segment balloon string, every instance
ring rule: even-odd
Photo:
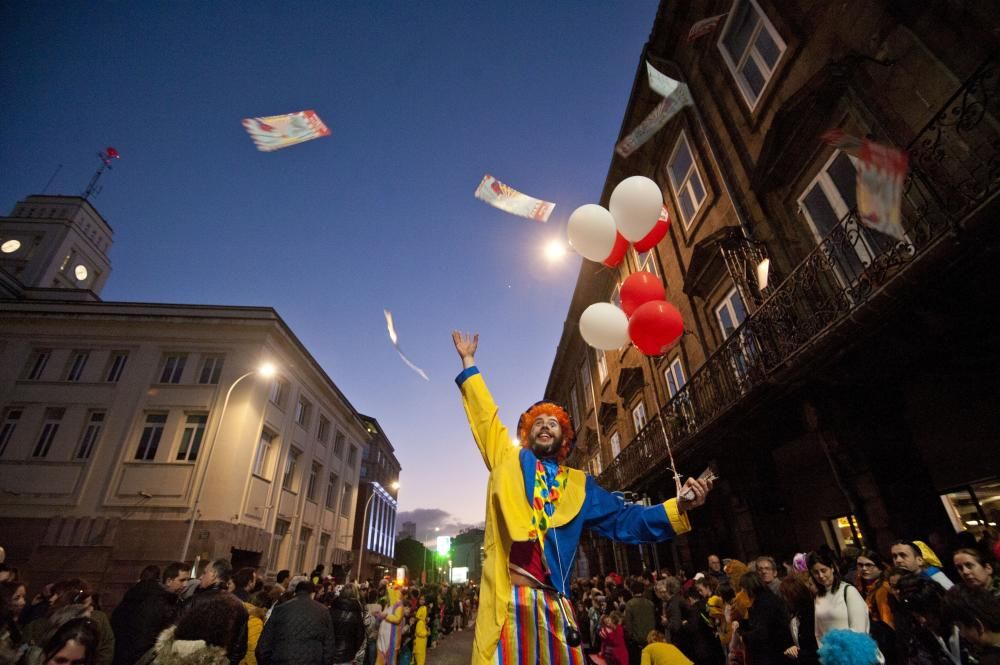
[[[681,485],[680,478],[673,456],[669,438],[664,425],[662,414],[657,415],[667,449],[671,468],[673,470],[677,496],[680,497],[681,491]]]

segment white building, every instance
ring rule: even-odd
[[[111,601],[149,563],[222,557],[272,573],[283,568],[306,573],[318,563],[349,563],[362,450],[370,437],[355,408],[272,308],[103,302],[98,296],[110,271],[111,228],[88,202],[78,197],[32,196],[16,205],[13,216],[0,219],[0,533],[10,561],[38,585],[76,573],[105,590]],[[268,362],[277,369],[274,378],[265,378],[259,369]],[[187,547],[190,519],[197,503],[197,518]]]

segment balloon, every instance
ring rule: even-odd
[[[679,311],[670,303],[662,300],[647,302],[636,309],[629,320],[628,327],[629,337],[638,349],[647,356],[658,356],[663,354],[677,342],[683,333],[683,322]]]
[[[660,242],[666,234],[669,228],[670,222],[669,212],[663,207],[660,215],[652,230],[640,240],[634,243],[635,250],[640,253],[648,251]]]
[[[621,234],[616,231],[616,238],[614,246],[609,255],[601,262],[606,266],[610,268],[615,268],[622,262],[629,246],[629,242]]]
[[[616,232],[615,221],[609,211],[599,205],[593,204],[586,204],[579,207],[570,215],[567,226],[567,234],[569,242],[577,252],[586,258],[596,262],[602,262],[611,252],[614,246],[616,238]]]
[[[629,342],[628,328],[628,320],[623,311],[613,304],[606,302],[599,302],[588,306],[581,316],[579,324],[581,334],[585,341],[592,347],[603,350],[616,350]]]
[[[631,317],[637,308],[650,301],[661,301],[665,299],[665,290],[662,281],[652,273],[643,271],[631,274],[622,284],[620,294],[622,308],[627,317]]]
[[[652,180],[643,176],[632,176],[619,183],[612,192],[609,202],[609,209],[615,220],[622,235],[631,242],[637,242],[646,236],[654,227],[663,207],[662,193],[658,185]]]

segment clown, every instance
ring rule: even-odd
[[[401,637],[400,624],[403,618],[403,606],[401,590],[398,584],[393,581],[388,583],[386,591],[388,600],[380,616],[381,622],[378,633],[376,649],[376,665],[396,665]]]
[[[479,336],[452,332],[453,341],[464,368],[456,379],[474,438],[489,472],[484,548],[485,553],[472,659],[473,665],[585,665],[571,604],[565,597],[583,527],[612,540],[633,544],[665,541],[690,530],[687,511],[703,504],[712,485],[710,480],[688,479],[681,492],[690,499],[673,499],[651,507],[631,505],[597,485],[591,476],[562,464],[575,443],[574,425],[566,409],[551,401],[538,402],[521,415],[518,426],[519,449],[511,446],[508,432],[499,419],[498,410],[474,361]]]

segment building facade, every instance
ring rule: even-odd
[[[921,538],[946,549],[959,530],[980,535],[1000,522],[1000,428],[993,371],[1000,357],[988,313],[997,299],[998,204],[997,17],[979,6],[850,1],[838,5],[764,0],[718,0],[702,3],[662,3],[641,58],[618,140],[631,132],[661,99],[647,84],[647,63],[689,86],[693,101],[629,158],[613,155],[601,201],[626,177],[643,174],[659,183],[672,221],[668,235],[648,253],[630,252],[618,270],[599,270],[584,261],[545,394],[571,406],[580,436],[571,463],[590,470],[606,488],[633,492],[635,500],[662,500],[674,494],[671,461],[683,475],[696,475],[711,464],[720,478],[708,505],[697,513],[694,532],[663,548],[614,547],[599,539],[585,541],[583,554],[591,572],[669,565],[700,569],[710,551],[744,560],[761,552],[784,557],[822,545],[864,544],[885,551],[895,538]],[[661,357],[646,358],[633,347],[603,353],[585,346],[576,325],[584,308],[597,301],[618,302],[622,280],[640,269],[657,274],[685,321],[685,336]],[[908,150],[909,168],[901,200],[906,241],[898,242],[865,227],[856,210],[857,158],[822,142],[823,133],[832,129]],[[715,32],[689,42],[688,31],[700,19],[726,14]]]
[[[110,228],[88,202],[77,197],[29,197],[16,205],[13,217],[0,218],[0,270],[4,291],[0,307],[0,524],[9,560],[37,584],[77,575],[101,586],[112,604],[145,564],[222,557],[272,574],[281,569],[307,573],[318,562],[332,564],[349,562],[362,452],[370,436],[357,410],[272,308],[102,302],[98,294],[109,269]]]
[[[361,418],[369,435],[362,454],[356,515],[352,546],[356,562],[355,573],[358,579],[369,579],[387,574],[394,574],[392,568],[395,552],[400,465],[394,454],[394,449],[376,419],[362,414]]]

